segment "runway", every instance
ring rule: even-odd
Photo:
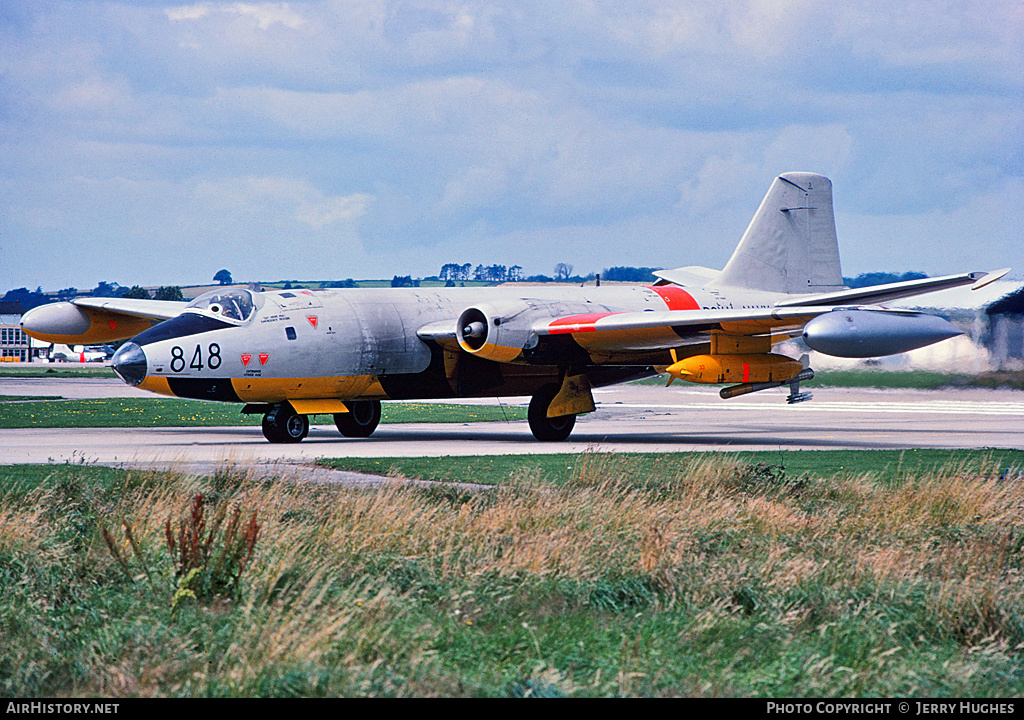
[[[669,452],[786,449],[1021,448],[1024,444],[1024,392],[1006,390],[907,391],[817,388],[811,401],[791,406],[785,403],[785,391],[768,391],[730,400],[719,399],[716,387],[678,386],[667,388],[652,386],[618,386],[595,391],[598,412],[580,417],[568,442],[543,444],[534,440],[525,421],[463,424],[382,424],[370,439],[346,439],[331,424],[315,425],[301,444],[276,446],[265,441],[258,427],[106,429],[26,429],[0,430],[1,463],[89,462],[138,464],[307,462],[324,457],[373,457],[605,452]],[[0,379],[0,395],[58,395],[66,397],[141,396],[117,380],[33,379],[4,379]],[[526,405],[528,398],[502,399],[505,405]],[[498,404],[494,399],[474,402]]]

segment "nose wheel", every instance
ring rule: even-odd
[[[308,416],[297,414],[288,403],[283,403],[276,406],[263,417],[262,428],[264,436],[272,443],[298,443],[307,436],[309,429],[309,423]]]

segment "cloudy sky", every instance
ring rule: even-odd
[[[919,270],[933,275],[1011,265],[1024,278],[1024,5],[1021,0],[957,2],[810,0],[699,1],[329,0],[287,3],[3,0],[0,15],[0,291],[23,286],[92,288],[101,280],[146,285],[206,283],[223,267],[238,280],[381,278],[434,275],[444,262],[521,265],[527,274],[548,273],[561,261],[583,274],[616,265],[722,267],[775,175],[791,170],[820,172],[832,178],[844,274],[883,270]]]

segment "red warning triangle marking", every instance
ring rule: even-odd
[[[241,357],[241,361],[242,359],[243,366],[247,366],[253,356],[250,354],[242,354]]]
[[[260,353],[258,357],[259,357],[260,363],[261,365],[265,365],[269,358],[269,354],[264,353]]]
[[[315,330],[317,326],[318,319],[317,316],[308,316],[307,319]]]
[[[111,320],[109,321],[110,329],[113,330],[114,330],[117,322],[116,320]]]

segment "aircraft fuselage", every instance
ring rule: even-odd
[[[660,337],[638,339],[637,348],[611,355],[589,352],[565,335],[529,336],[531,323],[555,316],[586,319],[624,312],[767,306],[775,299],[764,293],[687,291],[674,286],[648,287],[508,287],[493,288],[303,290],[255,293],[234,290],[235,295],[251,298],[251,307],[240,311],[229,293],[210,293],[214,298],[132,338],[144,355],[144,364],[136,358],[137,376],[127,378],[141,389],[172,396],[252,403],[272,403],[296,399],[400,399],[531,394],[542,384],[556,382],[569,365],[593,370],[595,386],[649,373],[651,365],[672,363],[667,347],[707,343],[690,328],[683,333],[663,330]],[[453,341],[438,343],[422,339],[416,331],[433,323],[451,323],[453,337],[457,318],[469,307],[497,307],[507,328],[512,323],[525,335],[522,343],[466,352]]]

